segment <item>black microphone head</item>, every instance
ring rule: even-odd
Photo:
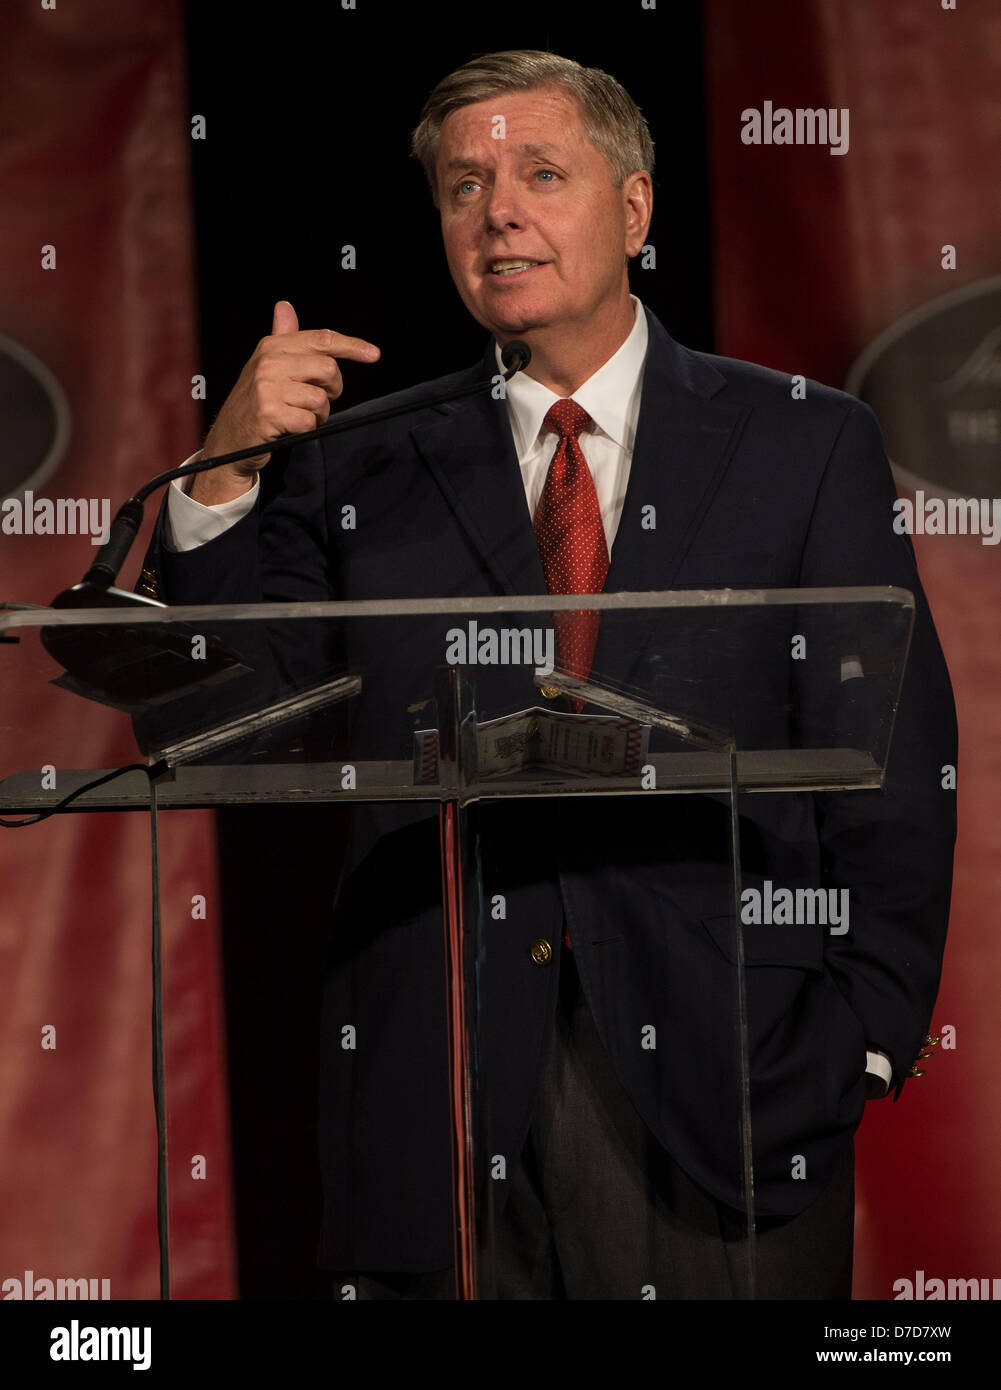
[[[504,367],[509,370],[513,367],[515,371],[524,370],[530,364],[532,354],[528,344],[521,340],[511,340],[502,348],[501,357]]]

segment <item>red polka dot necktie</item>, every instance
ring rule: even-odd
[[[601,593],[609,566],[609,555],[594,481],[578,440],[579,434],[594,424],[587,412],[572,399],[560,399],[549,409],[543,425],[560,438],[532,521],[549,594]],[[590,673],[600,622],[600,611],[589,610],[553,614],[559,667],[570,674],[585,681]]]
[[[587,412],[572,399],[560,399],[550,408],[543,423],[547,430],[560,435],[533,521],[548,593],[601,593],[609,566],[609,555],[597,495],[590,469],[578,442],[578,436],[594,424]],[[598,610],[553,613],[558,666],[575,677],[586,680],[590,672],[601,616]],[[563,943],[572,950],[568,927],[564,920]],[[578,713],[585,702],[573,699],[573,707]]]

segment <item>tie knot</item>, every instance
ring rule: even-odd
[[[544,424],[547,429],[558,434],[562,437],[571,437],[576,439],[580,433],[586,431],[593,423],[587,411],[571,398],[564,398],[554,403],[545,416]]]

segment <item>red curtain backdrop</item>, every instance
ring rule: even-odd
[[[38,3],[6,7],[0,49],[0,177],[5,211],[0,224],[0,334],[38,358],[60,382],[71,412],[70,438],[56,473],[34,486],[35,497],[111,499],[112,509],[145,479],[189,455],[202,428],[190,381],[197,371],[188,166],[190,151],[181,2],[138,5],[90,1],[44,9]],[[107,1278],[112,1299],[158,1298],[154,1120],[151,1089],[149,817],[118,813],[60,816],[33,828],[0,831],[0,1280]],[[175,1298],[234,1297],[231,1219],[212,827],[207,812],[161,814],[172,1247]],[[1,648],[3,774],[42,766],[110,768],[138,758],[127,718],[46,687],[56,670],[29,642]],[[0,599],[43,604],[81,576],[96,553],[89,536],[0,534]],[[8,457],[4,491],[23,497],[17,462]],[[145,542],[142,537],[121,581],[131,588]],[[195,895],[206,898],[205,917],[191,915]],[[0,415],[19,410],[18,400],[0,399]],[[55,268],[43,268],[44,247],[54,248]],[[43,1047],[43,1029],[54,1029],[55,1046]]]
[[[843,388],[853,362],[872,340],[910,310],[1001,271],[1001,14],[992,0],[961,0],[951,9],[933,0],[897,0],[890,6],[859,0],[772,0],[765,6],[734,0],[705,0],[718,344],[719,351]],[[935,1054],[923,1078],[908,1082],[899,1102],[870,1103],[859,1136],[855,1298],[892,1299],[897,1280],[1001,1276],[1001,1116],[994,1031],[1001,950],[996,908],[1001,892],[1001,555],[974,535],[916,535],[913,543],[954,683],[960,724],[959,839],[949,945],[932,1032],[955,1028],[955,1047]],[[742,143],[742,112],[776,107],[849,109],[849,149],[841,156],[819,146]],[[903,371],[890,386],[913,414],[921,405],[919,380]],[[985,459],[990,493],[1001,498],[1001,459],[997,446]],[[955,269],[942,268],[945,246],[956,247]],[[959,366],[942,348],[941,377]],[[887,438],[895,466],[913,468]]]

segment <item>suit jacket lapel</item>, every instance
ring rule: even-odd
[[[440,419],[411,430],[411,438],[454,510],[456,517],[491,573],[501,594],[543,593],[547,591],[505,403],[487,390],[469,400],[440,408]],[[470,381],[488,379],[497,372],[492,338],[480,365],[469,374]]]
[[[656,317],[647,309],[650,336],[645,366],[638,425],[624,506],[612,550],[605,592],[669,589],[724,472],[744,413],[713,399],[727,384],[716,369],[673,342]]]
[[[747,412],[716,399],[725,388],[725,378],[710,364],[674,342],[655,316],[647,309],[649,336],[638,424],[624,506],[613,545],[604,592],[644,592],[670,588],[705,515],[737,445]],[[646,625],[647,641],[628,652],[616,638],[616,621],[612,616],[601,628],[593,666],[596,679],[603,673],[634,685],[652,632],[652,624]],[[631,622],[628,629],[634,637],[640,626]]]

